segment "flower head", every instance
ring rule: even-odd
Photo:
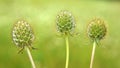
[[[70,33],[74,30],[75,26],[75,22],[73,17],[71,13],[69,11],[63,10],[65,11],[61,11],[57,16],[56,21],[57,26],[57,30],[62,33]]]
[[[90,38],[95,41],[97,40],[98,41],[102,39],[103,39],[107,32],[107,29],[104,23],[104,21],[98,18],[96,19],[91,20],[89,24],[87,29],[87,33]]]
[[[18,46],[24,48],[24,46],[31,46],[32,43],[34,39],[34,35],[32,30],[30,26],[26,21],[21,20],[16,23],[15,24],[13,27],[12,35],[14,43]]]

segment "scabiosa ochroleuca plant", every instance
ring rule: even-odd
[[[70,12],[66,10],[61,11],[57,16],[56,21],[56,23],[58,32],[59,32],[65,36],[66,46],[66,61],[65,68],[68,68],[69,58],[69,46],[68,35],[69,35],[73,32],[75,27],[75,23],[74,18]]]
[[[93,64],[94,55],[96,46],[96,42],[97,43],[102,39],[104,38],[107,32],[107,29],[104,23],[104,21],[98,18],[91,20],[88,26],[87,31],[88,36],[93,42],[93,48],[91,57],[90,68],[92,68]]]
[[[25,21],[23,20],[19,20],[21,21],[17,21],[13,27],[12,33],[12,37],[15,44],[16,45],[21,48],[19,52],[20,52],[25,48],[27,52],[31,63],[33,68],[36,68],[31,54],[30,51],[29,47],[30,48],[34,48],[32,47],[32,43],[34,39],[34,35],[32,29],[29,24]]]

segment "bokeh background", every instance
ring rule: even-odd
[[[35,50],[31,50],[31,52],[37,68],[64,68],[65,64],[65,50],[66,52],[65,46],[65,42],[64,38],[60,37],[58,32],[56,31],[56,27],[55,23],[56,15],[62,10],[69,10],[74,15],[76,23],[76,27],[75,32],[79,33],[81,35],[77,36],[69,37],[70,49],[70,55],[69,68],[89,68],[90,59],[91,55],[92,47],[92,43],[86,34],[86,28],[89,21],[94,18],[100,18],[104,20],[108,29],[108,31],[106,37],[102,40],[100,45],[96,48],[94,63],[93,68],[120,68],[120,3],[119,1],[111,0],[88,0],[83,1],[77,0],[0,0],[0,68],[31,68],[31,65],[25,50],[24,50],[23,54],[19,54],[17,53],[19,49],[13,42],[11,33],[13,25],[17,20],[22,19],[26,20],[29,24],[30,23],[34,31],[35,37],[36,35],[33,45],[35,47],[39,49]]]

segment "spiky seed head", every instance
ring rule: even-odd
[[[32,43],[34,39],[34,35],[32,30],[30,26],[26,21],[21,20],[17,22],[16,22],[14,26],[13,27],[12,35],[14,43],[18,46],[24,48],[24,46],[30,46]]]
[[[91,20],[89,24],[87,29],[87,33],[90,38],[95,41],[97,40],[98,41],[102,39],[102,37],[103,39],[106,34],[107,30],[107,29],[104,23],[104,21],[98,18]]]
[[[73,17],[71,13],[68,11],[66,10],[64,10],[60,12],[57,16],[56,20],[57,28],[58,32],[65,33],[70,33],[74,30],[75,26],[75,22]]]

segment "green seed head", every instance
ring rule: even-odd
[[[71,13],[65,10],[63,11],[62,11],[57,15],[56,24],[57,24],[57,28],[58,32],[60,32],[66,34],[66,33],[70,33],[74,30],[75,26],[75,22],[73,17]]]
[[[15,24],[13,28],[12,35],[14,43],[18,46],[23,48],[25,46],[30,46],[32,43],[34,39],[33,31],[32,30],[30,26],[26,21],[21,20],[16,23]]]
[[[107,29],[105,25],[103,20],[99,19],[94,19],[91,21],[90,22],[87,29],[87,33],[90,38],[95,41],[97,40],[98,41],[104,38],[105,34],[106,36]]]

